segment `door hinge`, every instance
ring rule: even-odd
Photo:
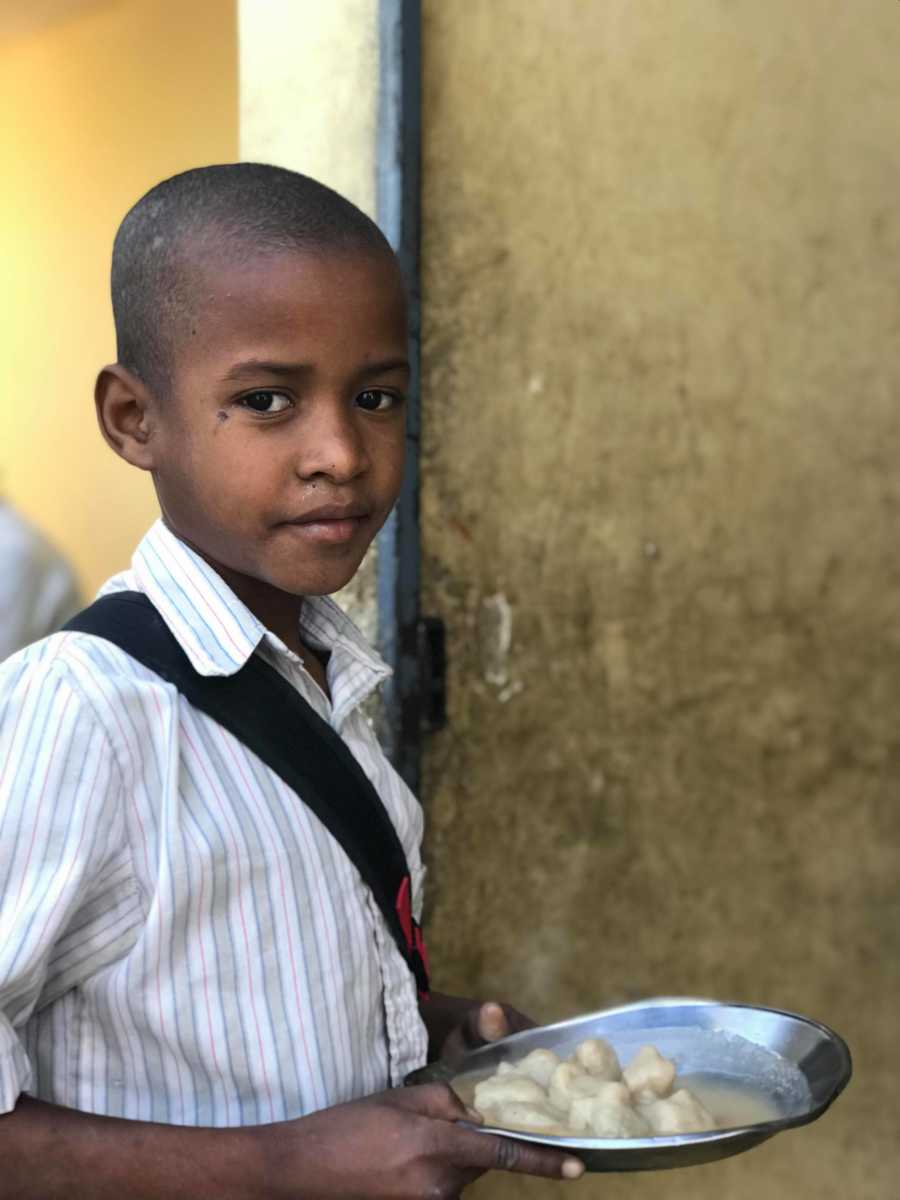
[[[444,728],[447,723],[446,688],[446,642],[444,621],[438,617],[420,617],[417,625],[420,680],[420,727],[423,732],[434,732]]]

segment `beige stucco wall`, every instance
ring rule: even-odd
[[[376,150],[379,79],[378,0],[245,0],[237,0],[240,113],[240,159],[272,163],[307,174],[335,188],[374,218],[376,214]],[[376,549],[373,545],[355,579],[336,596],[372,641],[377,638]]]
[[[371,215],[375,214],[375,166],[378,89],[378,0],[274,0],[237,0],[238,44],[240,92],[240,155],[243,160],[273,163],[309,174],[341,192]]]
[[[423,496],[426,606],[449,622],[450,728],[431,742],[425,788],[432,889],[430,932],[439,985],[479,994],[499,993],[547,1020],[653,993],[700,994],[791,1008],[829,1022],[847,1037],[856,1061],[855,1082],[825,1119],[726,1164],[652,1176],[596,1178],[576,1185],[580,1196],[880,1200],[896,1194],[900,1168],[894,1083],[900,974],[898,754],[900,747],[900,403],[900,5],[882,0],[640,0],[500,0],[452,5],[425,0],[424,421]],[[552,1186],[497,1177],[473,1189],[479,1197],[550,1196]]]

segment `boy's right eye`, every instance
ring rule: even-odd
[[[272,415],[286,410],[292,403],[291,398],[284,393],[276,391],[255,391],[239,398],[238,403],[256,412],[268,415]]]

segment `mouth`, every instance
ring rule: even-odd
[[[351,541],[368,521],[371,514],[369,509],[359,505],[329,505],[316,508],[279,522],[280,526],[295,529],[305,541],[330,544],[338,544]]]

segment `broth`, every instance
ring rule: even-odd
[[[718,1129],[727,1129],[775,1120],[781,1115],[775,1102],[760,1089],[732,1079],[699,1075],[687,1075],[679,1078],[679,1083],[690,1089],[715,1117]]]

